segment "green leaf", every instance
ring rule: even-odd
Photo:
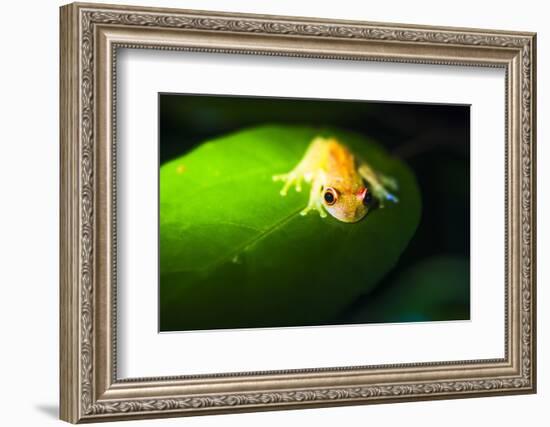
[[[469,275],[469,263],[466,258],[448,255],[428,258],[417,263],[398,275],[394,280],[382,289],[376,291],[379,295],[370,295],[366,302],[352,317],[353,322],[391,322],[424,321],[465,320],[470,318],[469,304],[470,300]]]
[[[393,267],[415,231],[420,218],[420,196],[414,176],[403,163],[390,157],[374,141],[342,130],[287,126],[263,126],[235,133],[201,144],[189,153],[162,166],[160,172],[160,327],[162,331],[181,330],[326,324],[359,295],[369,290]],[[272,175],[289,172],[302,157],[310,141],[317,135],[335,136],[378,170],[397,179],[399,203],[374,210],[358,223],[345,224],[330,216],[324,219],[314,212],[304,217],[298,214],[307,204],[308,188],[299,193],[292,190],[285,198],[280,196],[281,183],[272,181]]]

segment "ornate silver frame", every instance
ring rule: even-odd
[[[535,189],[535,33],[432,27],[273,16],[250,15],[90,4],[73,4],[61,7],[61,74],[60,93],[61,177],[60,384],[61,419],[74,423],[82,422],[296,408],[527,393],[536,391],[535,290],[536,206]],[[116,54],[119,47],[325,58],[500,67],[506,70],[506,176],[506,290],[505,355],[504,359],[283,371],[185,377],[118,380],[116,373],[116,306],[115,159],[114,155]]]

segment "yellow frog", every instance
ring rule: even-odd
[[[285,183],[280,192],[282,196],[286,195],[292,184],[299,193],[302,188],[302,182],[311,183],[311,187],[308,205],[301,211],[301,215],[305,215],[313,210],[317,210],[322,218],[327,217],[326,210],[335,218],[345,223],[353,223],[362,219],[373,204],[373,195],[376,199],[379,207],[383,207],[385,201],[398,202],[398,198],[386,189],[397,190],[397,182],[392,178],[381,174],[373,170],[367,163],[356,158],[347,147],[335,138],[316,137],[312,140],[303,157],[294,169],[287,173],[273,176],[273,181],[281,181]]]

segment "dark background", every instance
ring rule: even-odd
[[[360,298],[336,320],[327,323],[470,319],[469,291],[470,177],[469,163],[470,145],[470,107],[462,105],[453,105],[327,100],[304,100],[277,98],[159,94],[159,128],[160,164],[184,154],[201,142],[248,127],[266,124],[292,124],[325,127],[336,127],[357,132],[375,140],[394,156],[404,161],[416,174],[422,197],[422,212],[421,221],[416,233],[396,266],[371,293]],[[445,266],[449,260],[464,266],[465,273],[461,276],[452,268],[445,272],[445,267],[434,268],[427,273],[432,285],[415,291],[413,298],[439,301],[433,304],[419,304],[415,311],[402,316],[397,314],[363,314],[380,310],[365,310],[365,306],[387,301],[397,293],[391,289],[395,281],[417,265],[443,259]],[[441,282],[442,288],[449,279],[459,280],[460,291],[450,300],[434,296],[434,283]]]

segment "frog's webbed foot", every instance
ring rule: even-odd
[[[294,185],[296,191],[301,193],[302,187],[302,182],[304,178],[303,174],[294,170],[286,174],[273,175],[272,177],[273,181],[280,181],[284,182],[284,185],[280,192],[281,196],[286,196],[290,187]]]
[[[322,218],[326,217],[327,215],[322,203],[321,191],[324,185],[325,177],[323,173],[319,172],[315,173],[308,171],[304,172],[304,168],[298,167],[286,174],[275,175],[272,177],[273,181],[280,181],[284,182],[284,185],[280,192],[281,196],[285,196],[293,185],[298,193],[302,191],[302,182],[311,183],[311,187],[309,199],[307,206],[300,212],[300,215],[305,216],[311,211],[317,211]]]
[[[358,171],[362,178],[366,180],[369,184],[370,189],[378,201],[380,207],[384,207],[384,201],[390,201],[394,203],[398,203],[399,199],[387,189],[397,192],[398,184],[395,178],[374,172],[372,168],[365,163],[364,163],[359,166]]]

